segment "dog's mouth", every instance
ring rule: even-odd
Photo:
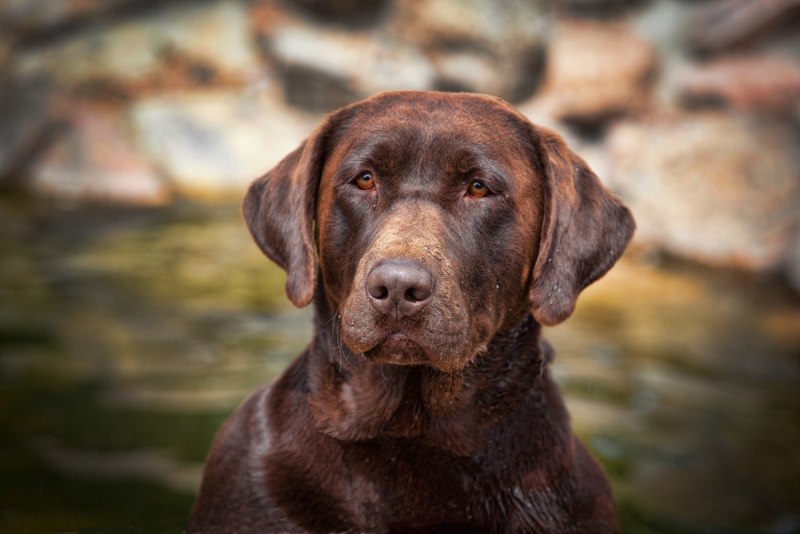
[[[397,330],[387,335],[384,340],[380,342],[371,349],[364,353],[366,357],[375,363],[406,366],[421,365],[430,364],[430,359],[427,355],[423,347],[412,337],[402,331]]]
[[[373,363],[386,365],[403,366],[425,366],[447,373],[459,370],[472,358],[473,352],[468,348],[463,346],[463,340],[449,339],[426,335],[424,331],[419,332],[396,329],[392,330],[373,346],[363,352],[364,356]]]

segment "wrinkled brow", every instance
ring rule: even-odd
[[[424,147],[420,139],[419,132],[406,130],[396,131],[375,131],[354,141],[344,148],[346,152],[341,165],[342,167],[354,172],[367,168],[373,168],[387,172],[396,172],[404,165],[408,165],[417,158]]]

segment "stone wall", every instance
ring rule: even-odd
[[[642,249],[668,253],[710,264],[785,275],[800,289],[800,6],[794,0],[561,0],[374,0],[170,0],[0,0],[0,188],[24,190],[66,201],[162,205],[184,196],[211,199],[240,195],[248,182],[274,165],[308,133],[322,113],[382,90],[406,88],[473,91],[496,94],[514,103],[535,122],[557,128],[634,211],[639,225],[635,243]]]

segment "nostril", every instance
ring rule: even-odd
[[[389,294],[389,291],[387,287],[381,285],[376,287],[370,287],[368,291],[370,296],[374,298],[379,300],[383,300],[387,298]]]
[[[431,272],[418,262],[404,258],[391,258],[381,262],[372,269],[367,277],[365,289],[370,301],[376,310],[386,315],[410,316],[424,308],[433,295],[435,284],[435,280]]]
[[[406,292],[404,296],[406,301],[414,303],[423,301],[429,298],[431,294],[430,288],[426,287],[410,287]]]

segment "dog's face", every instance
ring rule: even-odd
[[[513,124],[514,117],[494,102],[473,98],[454,98],[441,95],[421,101],[409,97],[372,101],[363,106],[335,134],[317,195],[318,248],[324,289],[339,307],[342,341],[352,350],[380,363],[429,364],[443,370],[457,370],[483,349],[509,314],[518,318],[527,305],[527,289],[542,221],[542,182],[531,163],[521,130]]]
[[[568,150],[556,135],[535,127],[501,100],[476,95],[402,92],[383,94],[333,113],[300,148],[252,185],[242,209],[252,233],[264,252],[288,271],[287,293],[296,306],[309,303],[316,288],[334,314],[341,339],[349,349],[379,363],[402,365],[429,365],[446,372],[461,369],[485,348],[498,331],[512,327],[530,307],[535,318],[546,325],[560,322],[572,312],[579,291],[608,270],[622,253],[634,228],[629,212],[602,187],[583,161]]]

